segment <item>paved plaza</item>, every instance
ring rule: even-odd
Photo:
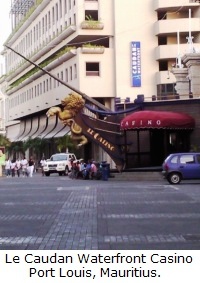
[[[33,250],[102,250],[177,249],[200,249],[200,183],[185,183],[175,186],[170,185],[162,179],[155,181],[122,181],[112,178],[107,181],[77,180],[72,180],[67,177],[57,175],[48,177],[43,177],[37,173],[31,178],[12,178],[0,177],[0,250],[10,249]]]

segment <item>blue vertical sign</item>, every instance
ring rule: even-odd
[[[131,42],[131,76],[132,86],[135,87],[141,87],[141,55],[140,42],[136,41],[132,41],[134,42]]]

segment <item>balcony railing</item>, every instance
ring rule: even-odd
[[[188,18],[183,19],[183,18],[181,19],[177,19],[161,20],[156,22],[154,26],[154,33],[155,35],[164,34],[175,34],[178,29],[180,33],[188,32],[189,27],[188,26]],[[191,32],[199,32],[199,18],[192,18],[191,21]]]
[[[181,3],[177,3],[177,1],[171,0],[154,0],[153,6],[154,4],[154,9],[155,11],[160,10],[166,9],[164,10],[169,11],[173,11],[175,7],[179,7],[183,8],[181,10],[185,8],[194,7],[194,8],[199,5],[200,1],[200,0],[181,0]]]

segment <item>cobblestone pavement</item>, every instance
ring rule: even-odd
[[[173,187],[162,180],[155,182],[122,182],[113,180],[105,181],[93,181],[71,180],[66,177],[53,176],[47,177],[36,175],[32,178],[0,178],[0,249],[45,250],[107,250],[126,249],[130,250],[139,249],[200,249],[200,193],[199,184],[185,184]]]

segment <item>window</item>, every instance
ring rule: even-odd
[[[156,14],[158,15],[157,16],[158,20],[166,20],[167,18],[167,13],[165,12],[160,12]]]
[[[46,79],[46,90],[47,92],[49,88],[48,79]]]
[[[44,16],[42,19],[42,33],[44,34],[45,29],[44,25],[45,27],[44,20]]]
[[[66,15],[67,12],[67,0],[65,0],[64,3],[64,11]]]
[[[49,88],[51,91],[52,87],[52,80],[50,76],[49,81]]]
[[[61,19],[62,15],[62,1],[60,0],[59,3],[59,12],[60,14],[59,16]]]
[[[33,36],[34,38],[33,39],[35,43],[36,40],[36,30],[34,26],[34,32]]]
[[[39,83],[37,86],[37,94],[39,97]]]
[[[41,22],[39,22],[39,39],[41,36]]]
[[[47,13],[45,16],[45,30],[47,31],[48,30],[48,26]]]
[[[46,85],[44,80],[43,82],[43,90],[44,94],[46,90]]]
[[[98,21],[99,20],[98,17],[98,11],[96,10],[86,10],[85,13],[85,20],[87,20],[89,18],[93,20]]]
[[[59,79],[59,73],[57,73],[57,78]],[[60,82],[59,84],[59,80],[57,82],[57,86],[59,86]]]
[[[175,84],[160,84],[162,85],[157,85],[157,93],[158,99],[164,100],[165,99],[175,99],[177,94],[175,88]]]
[[[65,79],[67,83],[68,81],[68,69],[65,69]]]
[[[183,164],[194,163],[194,157],[191,153],[191,155],[184,155],[180,156],[180,163]]]
[[[171,163],[176,164],[178,163],[178,156],[174,156],[171,160]]]
[[[167,37],[161,36],[159,37],[158,38],[158,45],[167,45]]]
[[[72,65],[70,68],[70,80],[72,80]]]
[[[168,70],[168,62],[166,61],[159,61],[159,71],[164,71]]]
[[[51,19],[50,10],[48,13],[48,27],[50,30],[51,24]]]
[[[55,15],[54,6],[52,9],[52,21],[54,25],[55,22]]]
[[[58,12],[58,4],[56,4],[56,20],[57,22],[59,17]]]
[[[74,64],[74,77],[76,80],[77,76],[77,66],[78,65]]]
[[[89,62],[91,63],[86,63],[86,76],[100,76],[99,67],[99,63],[95,63],[95,62],[93,63]]]

